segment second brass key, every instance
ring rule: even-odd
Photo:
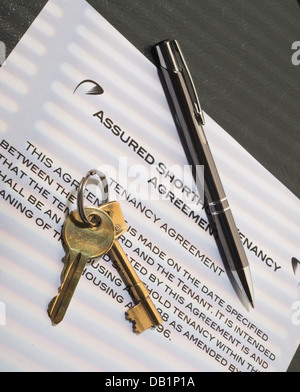
[[[108,254],[112,260],[116,262],[120,270],[120,274],[124,282],[127,287],[135,305],[125,313],[127,319],[133,323],[133,328],[136,333],[141,333],[150,327],[156,327],[162,323],[161,317],[149,296],[149,292],[143,283],[139,278],[118,241],[118,239],[127,229],[126,224],[119,203],[115,201],[103,205],[99,208],[105,211],[111,218],[114,224],[116,233],[115,240]]]

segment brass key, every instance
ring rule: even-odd
[[[118,241],[118,239],[127,229],[125,221],[119,203],[115,201],[100,206],[99,209],[106,212],[112,220],[114,224],[116,233],[114,242],[108,253],[111,259],[116,262],[120,270],[120,274],[126,286],[127,287],[135,305],[125,313],[127,319],[133,323],[133,330],[137,333],[141,333],[150,327],[155,327],[161,324],[162,320],[150,297],[147,289],[143,283],[139,278]]]
[[[84,208],[85,216],[89,219],[90,225],[83,223],[77,210],[68,216],[63,227],[62,236],[64,246],[66,253],[64,260],[65,265],[61,277],[61,284],[58,295],[52,299],[48,307],[48,313],[54,326],[60,323],[64,317],[76,288],[87,262],[91,259],[97,258],[108,252],[114,243],[115,237],[115,231],[113,221],[104,210],[91,207]]]

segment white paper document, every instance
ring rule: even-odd
[[[202,207],[155,67],[84,0],[50,0],[0,70],[0,371],[171,371],[175,372],[224,371],[285,371],[298,347],[300,334],[300,247],[300,201],[207,115],[205,131],[218,167],[251,267],[255,296],[255,309],[245,307],[231,285],[220,257],[212,230]],[[48,303],[58,292],[64,252],[60,236],[62,226],[68,214],[76,209],[77,188],[81,178],[91,169],[99,169],[107,175],[110,191],[110,200],[119,200],[128,228],[120,242],[138,275],[147,286],[152,300],[162,316],[163,324],[156,330],[149,329],[138,336],[132,332],[132,324],[125,319],[125,313],[133,303],[116,268],[107,256],[88,263],[63,321],[54,328],[47,314]],[[86,205],[100,206],[101,194],[93,182],[88,184],[85,199]]]

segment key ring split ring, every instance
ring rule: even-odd
[[[87,184],[92,176],[98,176],[100,180],[100,186],[102,194],[102,204],[105,204],[109,202],[109,188],[106,176],[101,171],[95,170],[90,170],[83,179],[82,179],[78,188],[77,200],[77,204],[78,212],[82,221],[87,225],[91,227],[95,227],[95,224],[89,220],[85,213],[84,206],[84,196]]]

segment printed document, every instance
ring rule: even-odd
[[[218,371],[269,372],[286,370],[299,344],[300,330],[300,228],[300,201],[206,114],[205,130],[249,260],[255,293],[255,309],[248,308],[237,295],[229,280],[215,242],[215,233],[202,206],[158,76],[156,67],[84,0],[50,0],[0,70],[0,371],[162,371],[183,372]],[[131,323],[125,319],[125,312],[134,304],[115,266],[107,255],[87,264],[65,317],[59,325],[53,327],[47,313],[48,304],[58,291],[63,264],[64,251],[61,240],[61,228],[68,214],[77,209],[76,200],[79,181],[91,169],[99,169],[107,175],[111,199],[120,203],[128,228],[120,242],[136,272],[148,288],[151,298],[161,315],[164,323],[155,330],[149,329],[138,336],[133,333]],[[85,194],[85,205],[98,207],[103,199],[96,182],[90,181]]]

